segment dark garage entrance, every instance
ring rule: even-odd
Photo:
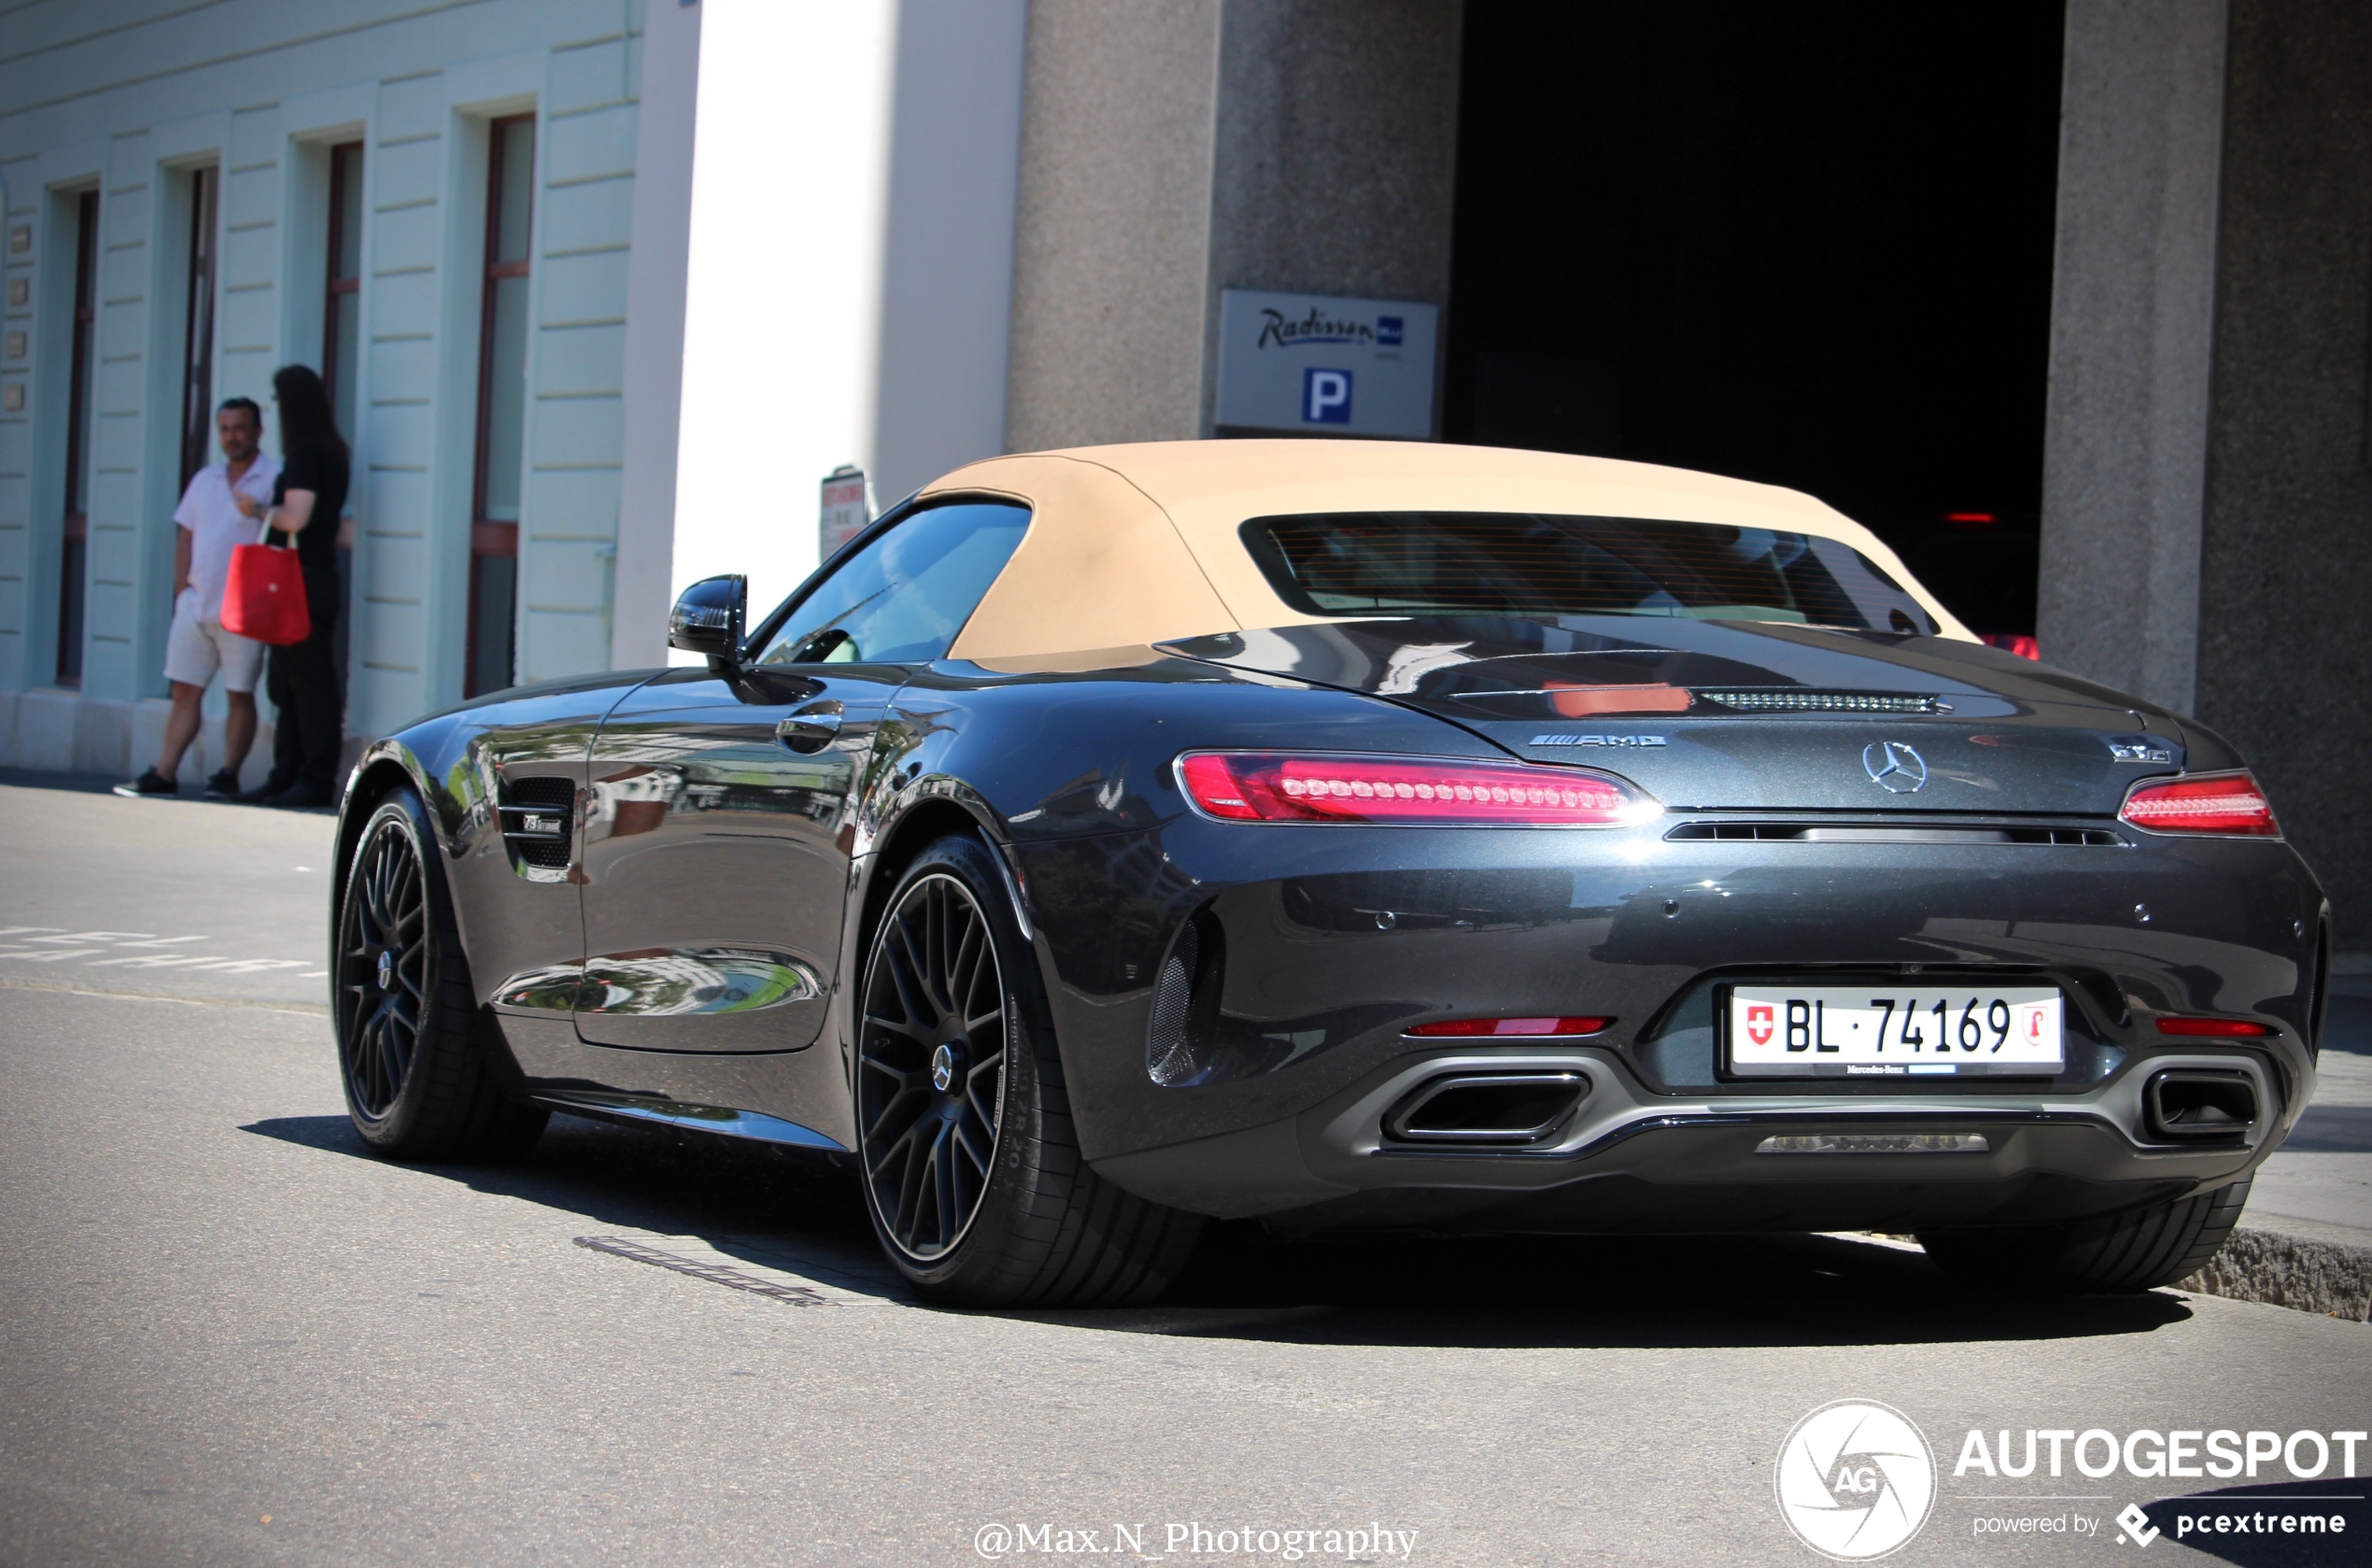
[[[1872,527],[1975,631],[2032,634],[2053,261],[2063,18],[2061,0],[1933,0],[1917,6],[1849,0],[1484,0],[1467,7],[1445,420],[1447,438],[1684,465],[1804,489]]]

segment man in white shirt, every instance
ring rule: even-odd
[[[222,765],[207,781],[205,792],[209,798],[230,798],[239,792],[238,773],[256,733],[257,713],[253,695],[262,665],[265,644],[225,631],[219,621],[233,548],[257,540],[258,527],[239,511],[234,492],[268,505],[280,465],[259,449],[262,429],[259,405],[247,398],[232,398],[218,409],[217,431],[224,459],[193,475],[176,512],[176,600],[164,663],[173,702],[159,760],[141,779],[116,787],[117,794],[131,797],[178,794],[176,775],[184,752],[200,730],[203,696],[218,671],[223,675],[228,701]]]

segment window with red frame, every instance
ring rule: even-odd
[[[496,120],[490,125],[487,205],[482,299],[480,388],[473,523],[466,695],[474,696],[509,685],[514,681],[517,540],[523,474],[529,283],[534,158],[534,117],[522,115]]]
[[[336,145],[330,149],[330,193],[321,372],[338,430],[351,448],[355,432],[355,403],[359,356],[363,143],[357,141]]]
[[[64,501],[62,533],[55,685],[78,688],[82,676],[87,563],[91,407],[93,395],[100,195],[94,189],[75,197],[78,228],[71,346]]]

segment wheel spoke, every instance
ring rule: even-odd
[[[973,890],[953,873],[934,869],[908,884],[876,928],[861,1001],[856,1080],[858,1140],[868,1195],[883,1233],[899,1250],[919,1260],[942,1255],[960,1243],[981,1204],[995,1165],[1006,1057],[1006,1013],[995,934]],[[929,1058],[943,1044],[955,1057],[955,1078],[942,1091],[929,1078]]]
[[[952,1127],[951,1141],[983,1180],[988,1171],[987,1152],[974,1148],[969,1132],[960,1121]]]
[[[941,1122],[929,1156],[938,1245],[942,1249],[953,1243],[960,1212],[955,1194],[954,1163],[949,1149],[951,1123]]]
[[[918,1088],[911,1086],[902,1090],[884,1106],[865,1131],[868,1141],[878,1140],[892,1125],[894,1118],[899,1111],[909,1109],[910,1101],[923,1097],[924,1092]],[[918,1123],[911,1115],[906,1125],[911,1126]]]
[[[930,1037],[926,1032],[916,1029],[909,1023],[891,1019],[877,1013],[868,1013],[863,1021],[866,1025],[883,1030],[904,1037],[919,1045],[928,1045]]]

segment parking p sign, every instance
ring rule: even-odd
[[[1350,421],[1352,373],[1347,370],[1311,367],[1305,370],[1303,420],[1307,423],[1348,425]]]
[[[1424,438],[1432,436],[1437,311],[1432,304],[1229,290],[1222,294],[1216,423],[1233,429]]]

